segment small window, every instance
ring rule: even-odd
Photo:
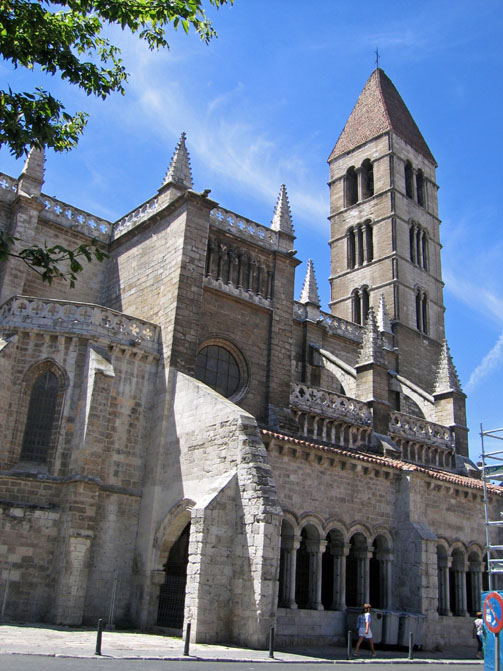
[[[46,371],[37,377],[32,387],[21,453],[21,460],[42,463],[46,463],[51,445],[55,420],[59,389],[59,384],[56,375],[50,371]]]
[[[405,186],[406,196],[412,199],[414,194],[413,185],[413,170],[412,165],[409,160],[405,164]]]
[[[374,179],[373,166],[370,160],[366,159],[362,164],[361,168],[362,172],[362,198],[365,199],[370,197],[374,195]]]
[[[416,185],[417,201],[420,206],[424,207],[425,205],[424,179],[424,176],[422,170],[418,170],[416,177]]]
[[[346,173],[345,184],[345,206],[348,207],[357,203],[358,199],[358,184],[356,171],[354,167],[350,167]]]
[[[219,339],[215,339],[202,347],[197,355],[195,369],[195,377],[225,397],[235,401],[242,397],[246,390],[247,384],[247,367],[243,357],[237,348],[230,343]]]

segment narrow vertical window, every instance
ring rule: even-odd
[[[361,168],[362,172],[362,198],[365,199],[370,197],[374,195],[374,181],[373,166],[370,160],[366,159],[362,164]]]
[[[416,177],[416,187],[417,201],[420,206],[424,207],[425,205],[424,181],[424,176],[422,170],[418,170]]]
[[[352,302],[353,322],[360,324],[362,323],[361,312],[361,307],[359,291],[354,289],[352,297]]]
[[[345,182],[345,192],[346,208],[356,203],[358,199],[358,191],[357,176],[356,171],[354,167],[350,167],[346,173]]]
[[[46,371],[37,377],[32,387],[31,392],[21,453],[21,460],[30,461],[41,463],[46,463],[51,445],[56,413],[59,385],[56,375],[50,371]]]
[[[412,164],[408,160],[405,164],[405,187],[406,197],[413,198],[414,189],[413,188],[413,171]]]
[[[347,234],[347,267],[352,270],[356,264],[356,255],[355,234],[354,229],[350,228]]]
[[[366,243],[367,261],[368,263],[372,261],[374,256],[373,241],[373,227],[369,224],[365,224],[366,239]]]

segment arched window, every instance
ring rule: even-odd
[[[405,176],[405,188],[406,196],[410,198],[414,198],[413,177],[413,170],[412,165],[409,160],[405,164],[404,172]]]
[[[353,322],[361,325],[365,324],[369,308],[369,292],[367,287],[363,287],[355,290],[352,293],[352,313]]]
[[[418,169],[416,177],[416,187],[417,201],[420,206],[424,207],[425,205],[424,177],[422,169]]]
[[[466,587],[465,564],[465,554],[459,549],[454,549],[452,553],[452,561],[449,570],[449,597],[451,612],[456,616],[466,616]]]
[[[361,607],[368,599],[366,586],[368,585],[367,573],[368,567],[368,551],[367,540],[363,534],[358,532],[353,535],[350,540],[350,548],[346,560],[346,605],[352,607]]]
[[[346,172],[345,181],[345,206],[348,207],[357,203],[358,199],[358,186],[357,175],[356,171],[354,167],[350,167]]]
[[[418,331],[419,331],[427,335],[429,330],[428,301],[427,296],[423,289],[418,288],[416,291],[416,324]]]
[[[353,269],[356,264],[356,249],[355,230],[352,226],[347,233],[347,265],[348,269]]]
[[[344,538],[342,534],[339,530],[332,530],[326,537],[327,544],[322,559],[322,603],[325,610],[345,610],[345,585],[343,582],[345,574],[343,564],[346,560],[344,553]]]
[[[428,271],[428,257],[429,253],[427,232],[417,223],[414,222],[410,224],[409,237],[410,258],[411,262],[423,269]]]
[[[373,165],[369,159],[365,159],[362,164],[361,168],[362,174],[362,199],[368,198],[374,195],[374,182]]]
[[[60,388],[58,378],[51,370],[47,370],[37,376],[31,388],[29,403],[21,451],[21,460],[39,463],[47,463],[49,452],[55,441],[54,434]]]
[[[195,369],[195,377],[206,384],[220,394],[235,401],[240,399],[246,391],[248,378],[247,367],[243,355],[234,345],[222,339],[214,338],[203,345],[196,358]]]

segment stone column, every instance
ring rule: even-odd
[[[448,557],[443,557],[438,559],[438,600],[439,602],[438,607],[439,615],[452,615],[449,602],[449,568],[452,562],[452,558]]]
[[[339,545],[331,544],[330,551],[333,556],[333,599],[330,609],[343,611],[346,607],[346,567],[347,555],[349,554],[350,544]]]
[[[481,609],[482,575],[482,562],[472,562],[470,564],[470,571],[469,571],[473,610],[476,612]]]
[[[466,567],[460,567],[455,569],[454,574],[455,584],[456,602],[456,610],[455,615],[462,616],[466,616],[467,612],[466,607]]]
[[[286,607],[292,609],[297,609],[297,605],[295,600],[296,580],[296,565],[297,551],[300,546],[300,538],[291,536],[282,538],[282,548],[285,552],[284,577],[282,600]]]
[[[325,540],[312,539],[314,540],[306,539],[306,547],[309,557],[309,593],[308,608],[316,610],[323,610],[323,606],[321,602],[322,567],[322,555],[327,543]]]

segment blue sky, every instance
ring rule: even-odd
[[[447,338],[464,389],[468,394],[468,419],[472,457],[477,458],[480,450],[479,428],[503,428],[503,340],[502,107],[502,58],[503,1],[426,0],[422,2],[322,0],[237,0],[233,6],[210,12],[219,36],[207,47],[194,36],[172,33],[170,51],[152,54],[136,39],[116,31],[112,37],[121,45],[130,80],[125,96],[116,95],[104,102],[88,98],[53,77],[43,84],[62,97],[69,111],[84,110],[92,115],[78,148],[66,155],[47,154],[45,193],[114,221],[157,192],[181,132],[186,131],[196,190],[211,189],[211,196],[224,207],[269,226],[281,183],[287,186],[300,259],[314,261],[323,309],[328,310],[328,157],[363,86],[375,66],[375,47],[380,51],[380,64],[400,92],[437,160],[445,293]],[[15,89],[28,90],[42,81],[40,74],[15,71],[1,61],[0,80]],[[4,149],[0,150],[0,171],[17,177],[23,166]],[[300,293],[306,263],[298,268],[296,298]]]

